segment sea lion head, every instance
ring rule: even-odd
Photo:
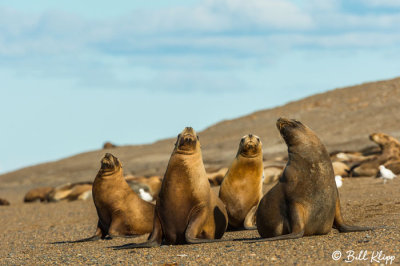
[[[399,144],[399,141],[396,139],[384,133],[373,133],[369,136],[370,138],[370,140],[375,142],[376,143],[381,147],[385,146],[389,144]]]
[[[261,142],[259,137],[255,135],[251,134],[250,134],[242,137],[242,138],[239,145],[239,149],[238,153],[245,157],[254,157],[262,153],[262,142]]]
[[[200,150],[200,145],[199,138],[196,133],[194,129],[191,127],[187,127],[177,136],[177,140],[175,144],[175,152],[183,154],[192,154]]]
[[[325,150],[324,146],[314,132],[306,126],[299,121],[294,119],[279,118],[276,124],[279,131],[286,143],[290,152],[297,152],[305,154],[309,154],[310,157],[312,154],[319,150]]]
[[[120,170],[122,166],[122,164],[118,158],[114,156],[110,153],[106,153],[104,157],[102,158],[101,163],[101,167],[100,171],[104,172],[102,173],[107,173],[111,174],[115,172]]]

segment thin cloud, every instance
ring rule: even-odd
[[[298,49],[343,49],[348,50],[393,47],[400,44],[399,36],[400,14],[395,12],[374,14],[345,11],[341,6],[341,1],[331,0],[325,2],[313,0],[313,5],[284,0],[245,1],[235,0],[206,0],[193,7],[172,7],[153,10],[133,10],[130,16],[104,20],[87,20],[73,14],[49,11],[42,14],[28,14],[0,6],[0,67],[14,70],[21,75],[67,78],[76,82],[77,87],[94,88],[118,88],[164,90],[225,91],[224,87],[234,90],[246,87],[246,81],[238,77],[241,69],[255,69],[274,65],[280,58]],[[387,5],[392,1],[385,0]]]

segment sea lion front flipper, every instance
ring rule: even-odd
[[[115,249],[113,250],[125,249],[144,248],[148,248],[157,247],[161,245],[163,235],[162,228],[159,217],[158,218],[157,210],[155,210],[154,213],[153,230],[149,237],[147,241],[143,243],[135,243],[127,244],[120,246],[112,247]]]
[[[245,229],[248,230],[252,230],[257,229],[255,225],[256,223],[256,216],[255,214],[257,210],[258,205],[256,205],[252,207],[246,216],[243,224]]]
[[[333,227],[339,230],[339,232],[350,232],[365,231],[372,230],[375,228],[358,226],[349,225],[345,224],[345,223],[341,214],[340,201],[339,197],[337,197],[335,209],[335,215]]]
[[[208,212],[207,208],[200,206],[198,206],[192,213],[190,217],[189,223],[186,229],[185,234],[185,239],[187,244],[198,244],[203,243],[222,242],[226,240],[215,239],[215,235],[213,235],[208,232],[206,232],[205,225],[207,222]],[[202,232],[205,238],[200,238],[196,237]],[[226,223],[225,226],[226,229]]]

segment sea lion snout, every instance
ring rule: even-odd
[[[278,119],[276,123],[276,125],[279,131],[280,131],[286,126],[291,124],[292,122],[292,120],[285,118],[282,117]]]
[[[110,153],[106,153],[102,159],[101,162],[101,169],[105,170],[106,169],[110,169],[121,165],[118,159]]]
[[[178,136],[176,144],[176,148],[178,152],[182,152],[187,154],[195,150],[198,145],[198,141],[199,139],[195,131],[192,127],[186,127]]]

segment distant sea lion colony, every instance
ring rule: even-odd
[[[288,148],[288,156],[268,161],[263,161],[262,143],[259,137],[252,134],[241,137],[237,154],[229,168],[225,167],[206,173],[203,162],[199,137],[192,128],[185,128],[178,136],[165,173],[163,178],[156,176],[149,177],[123,176],[122,165],[118,158],[108,152],[101,161],[101,167],[94,182],[84,182],[53,187],[41,187],[30,190],[25,196],[24,201],[56,202],[62,200],[82,200],[93,198],[99,219],[95,236],[74,242],[86,241],[115,236],[130,236],[151,233],[147,242],[139,244],[128,244],[117,248],[138,248],[159,246],[163,243],[178,244],[206,243],[220,240],[226,230],[234,230],[256,228],[262,238],[253,241],[275,240],[296,238],[309,235],[326,234],[334,227],[341,232],[372,230],[371,228],[348,225],[343,221],[338,191],[334,177],[381,176],[380,169],[391,171],[395,175],[400,173],[400,141],[384,133],[372,133],[369,139],[379,146],[355,152],[347,151],[338,151],[328,154],[325,147],[314,132],[300,121],[283,118],[277,120],[277,127]],[[275,184],[272,189],[263,195],[262,190],[262,184]],[[219,198],[209,187],[220,185]],[[105,150],[116,146],[107,144]],[[8,205],[6,201],[2,200],[2,205]]]

